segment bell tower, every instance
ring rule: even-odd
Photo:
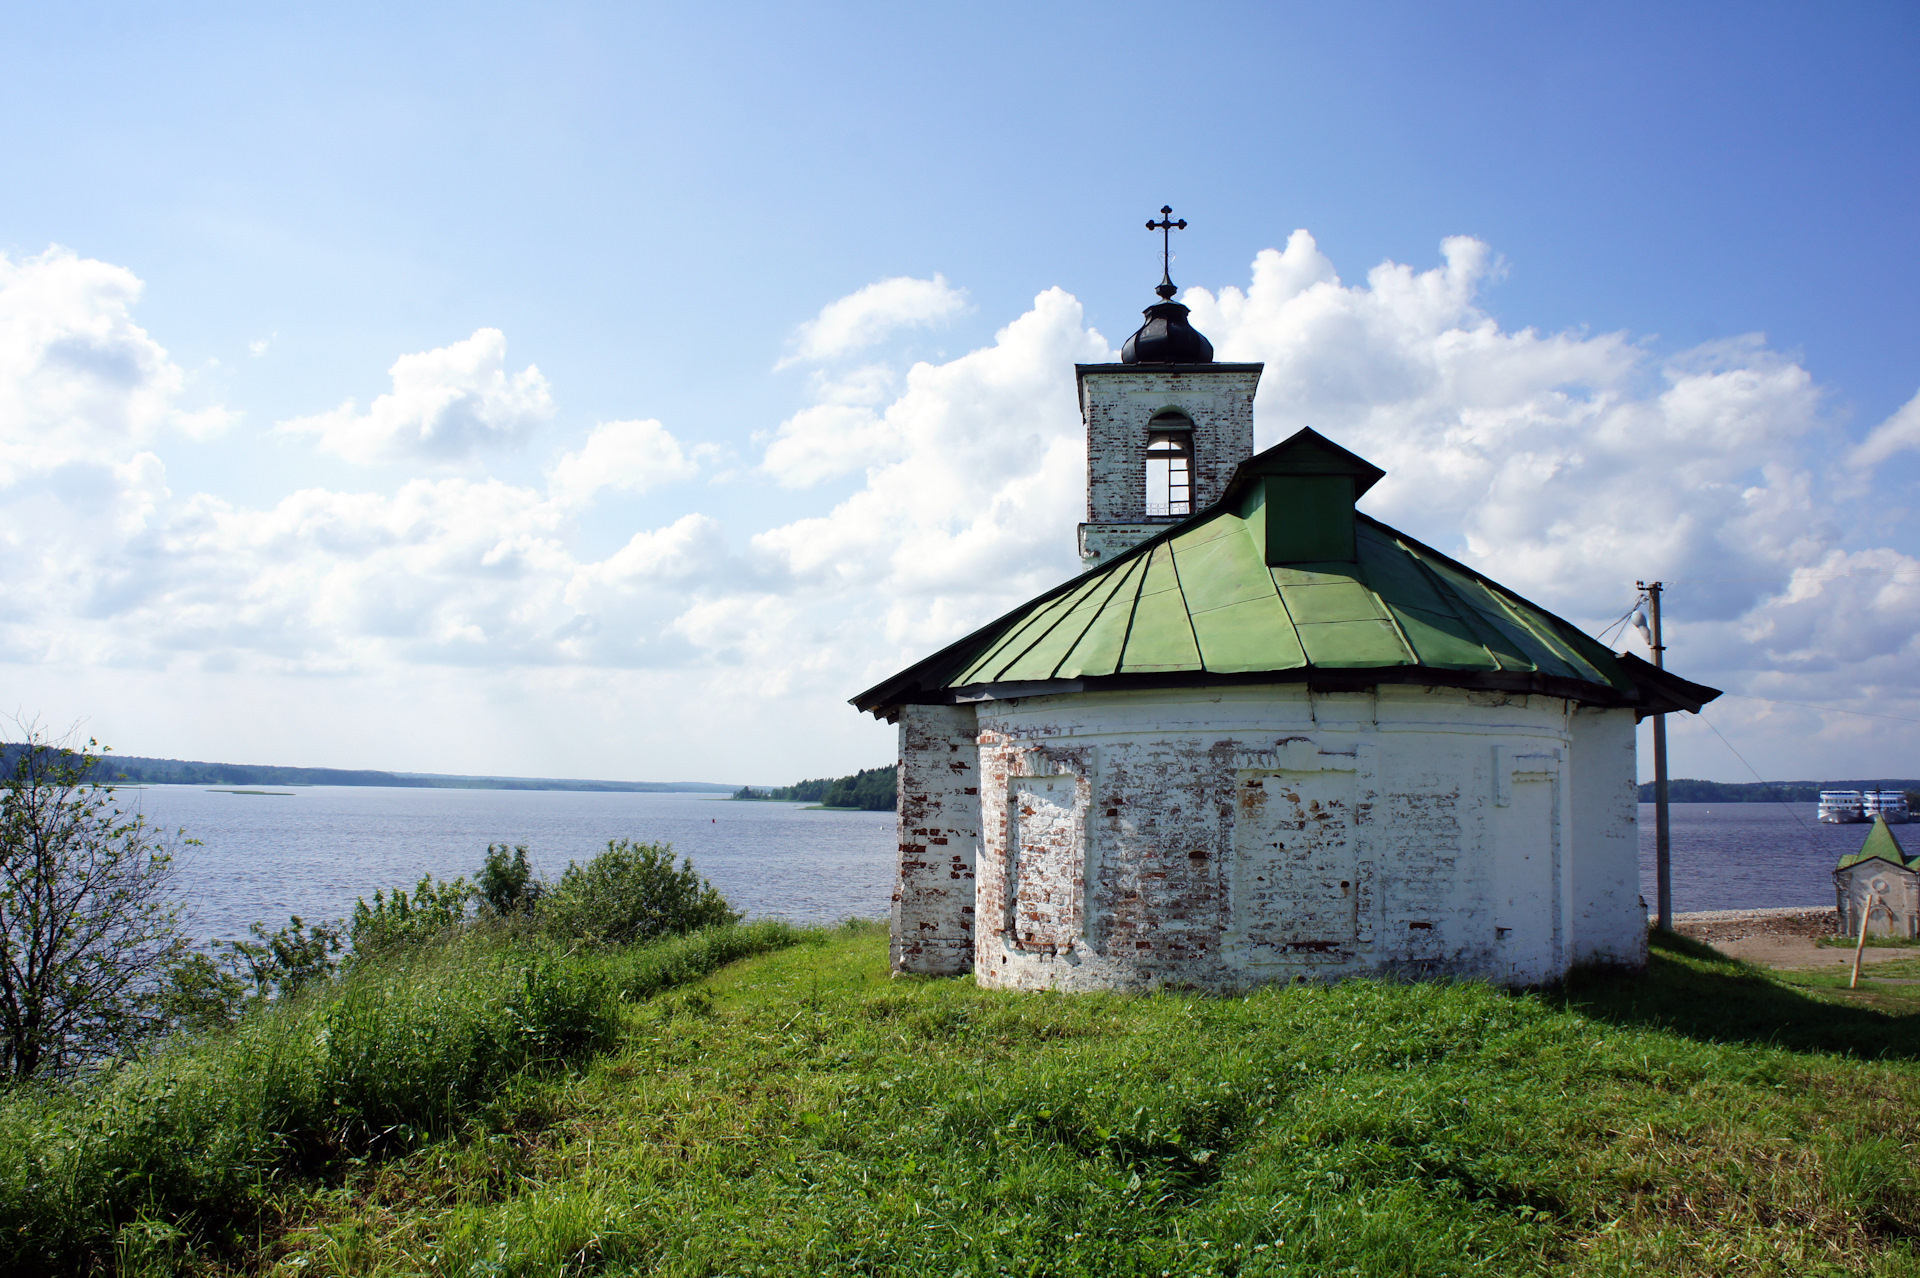
[[[1217,364],[1211,343],[1187,321],[1188,309],[1175,301],[1169,237],[1188,223],[1172,220],[1173,209],[1162,207],[1159,222],[1147,222],[1147,229],[1161,233],[1160,300],[1145,310],[1146,320],[1121,349],[1119,364],[1075,364],[1080,393],[1080,417],[1087,425],[1087,522],[1080,525],[1080,561],[1092,568],[1218,501],[1238,465],[1253,455],[1253,398],[1264,364]]]

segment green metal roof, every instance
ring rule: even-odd
[[[1859,852],[1841,858],[1835,870],[1843,870],[1870,860],[1878,859],[1889,862],[1898,868],[1909,869],[1913,868],[1889,826],[1882,817],[1876,815],[1873,825]]]
[[[1345,473],[1361,491],[1381,472],[1313,432],[1306,431],[1243,464],[1221,502],[1039,598],[854,699],[855,706],[877,712],[904,702],[950,700],[959,689],[1098,680],[1121,686],[1172,682],[1333,677],[1559,691],[1586,701],[1642,705],[1644,713],[1693,708],[1718,694],[1609,649],[1567,623],[1438,552],[1354,511],[1353,561],[1268,564],[1267,528],[1268,476]]]

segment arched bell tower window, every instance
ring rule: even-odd
[[[1150,420],[1146,453],[1146,516],[1184,516],[1192,513],[1193,427],[1191,420],[1182,413],[1166,410]]]

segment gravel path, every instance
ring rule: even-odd
[[[1799,907],[1678,913],[1673,917],[1676,932],[1712,945],[1735,958],[1768,966],[1787,968],[1811,968],[1852,963],[1853,950],[1817,945],[1818,940],[1838,934],[1836,910],[1831,907]],[[1864,953],[1865,964],[1914,958],[1917,952],[1904,948],[1868,947]]]

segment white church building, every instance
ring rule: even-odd
[[[1262,365],[1217,363],[1166,279],[1118,363],[1076,367],[1088,449],[1088,515],[1078,534],[1086,571],[854,698],[854,706],[899,725],[899,859],[892,909],[892,966],[901,973],[974,974],[981,985],[1060,990],[1182,988],[1225,991],[1362,974],[1471,977],[1522,987],[1556,980],[1578,963],[1645,964],[1647,919],[1638,879],[1635,723],[1646,715],[1699,708],[1718,694],[1607,647],[1481,574],[1355,509],[1382,471],[1308,428],[1255,455],[1252,408]]]

